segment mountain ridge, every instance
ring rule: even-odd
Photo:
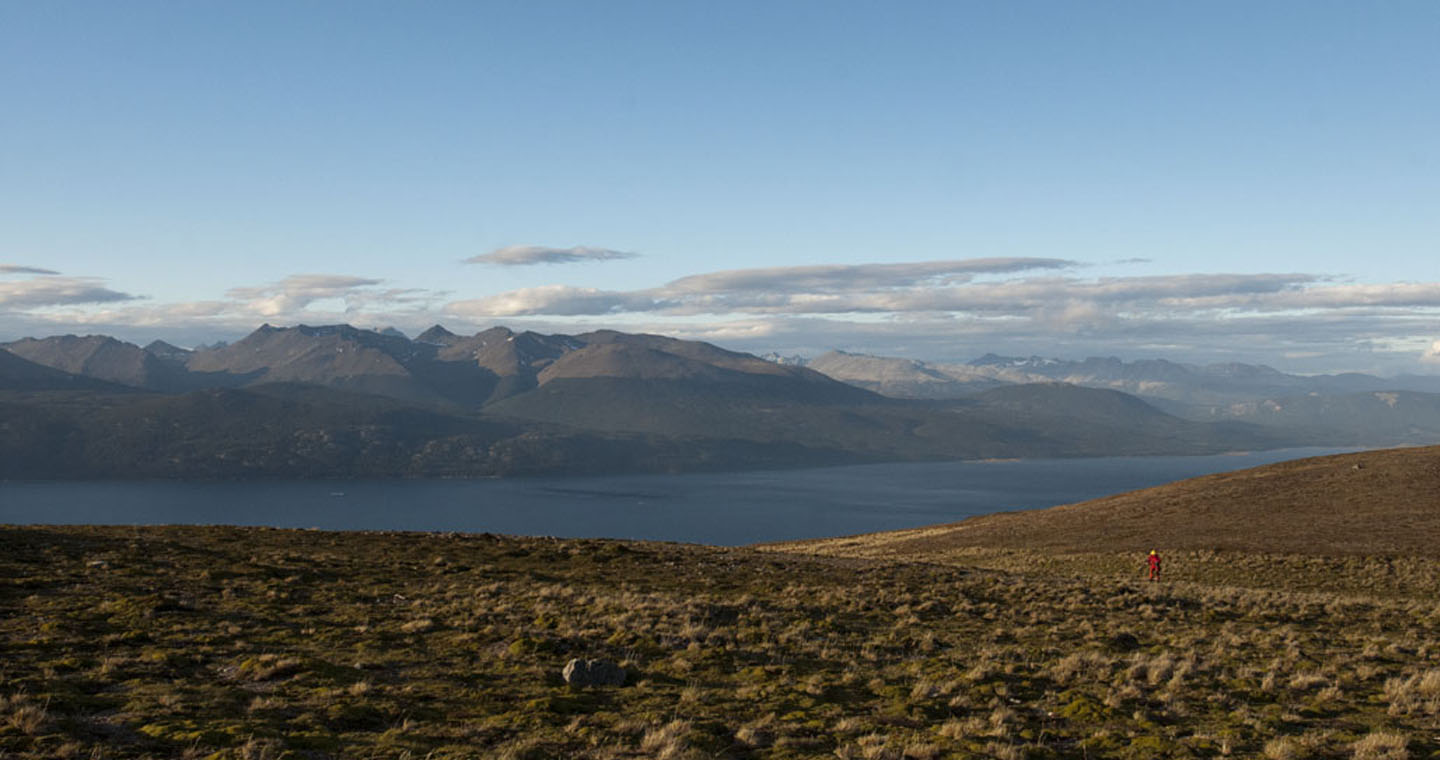
[[[917,398],[960,397],[990,384],[1025,383],[1058,381],[1091,387],[1102,387],[1189,405],[1210,406],[1273,396],[1294,396],[1310,393],[1352,393],[1400,390],[1440,393],[1440,376],[1405,375],[1387,379],[1358,372],[1308,376],[1287,374],[1268,366],[1237,363],[1198,365],[1161,359],[1125,361],[1115,357],[1091,357],[1078,361],[1039,357],[1013,357],[989,354],[963,364],[949,364],[833,351],[812,359],[807,365],[841,380],[891,396]]]
[[[262,326],[234,344],[193,351],[155,342],[143,348],[102,336],[17,341],[22,350],[51,363],[128,379],[133,386],[85,386],[89,394],[64,393],[78,382],[32,368],[8,381],[0,373],[0,400],[12,422],[4,445],[9,452],[52,452],[55,477],[153,477],[350,476],[358,472],[404,477],[586,472],[612,465],[624,472],[990,458],[1210,454],[1239,450],[1332,444],[1363,436],[1385,444],[1440,435],[1440,398],[1405,397],[1403,414],[1331,414],[1335,425],[1295,426],[1284,418],[1216,412],[1207,420],[1183,419],[1148,401],[1115,389],[1086,387],[1021,373],[997,381],[958,398],[892,399],[810,368],[777,363],[705,343],[604,329],[577,335],[545,335],[496,327],[463,337],[436,325],[416,337],[339,325]],[[917,363],[899,359],[888,364],[903,373],[931,372]],[[1436,424],[1412,410],[1432,410]],[[2,477],[26,477],[13,467]],[[156,464],[134,453],[151,452]],[[207,423],[199,408],[217,416]]]

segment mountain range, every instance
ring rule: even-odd
[[[1404,375],[1392,379],[1357,373],[1306,376],[1283,373],[1268,366],[1237,363],[1198,365],[1158,359],[1127,362],[1114,357],[1093,357],[1078,361],[1038,357],[1010,357],[988,354],[964,364],[926,362],[908,359],[832,351],[808,361],[804,365],[839,380],[890,396],[902,398],[959,398],[993,386],[1042,382],[1062,382],[1089,387],[1106,388],[1134,394],[1176,410],[1205,409],[1220,405],[1311,394],[1327,395],[1384,391],[1409,391],[1440,393],[1440,376]]]
[[[924,399],[963,399],[992,388],[1050,382],[1124,391],[1172,415],[1193,421],[1225,421],[1253,423],[1279,433],[1340,445],[1424,444],[1440,441],[1440,376],[1413,375],[1387,378],[1358,373],[1307,376],[1282,373],[1268,366],[1233,363],[1198,365],[1161,360],[1126,362],[1114,357],[1072,361],[1038,357],[1007,357],[989,354],[965,364],[946,364],[832,351],[804,364],[839,380],[895,398]]]
[[[1434,438],[1440,430],[1440,397],[1408,391],[1360,399],[1386,405],[1388,416],[1334,401],[1277,405],[1254,398],[1206,408],[1187,404],[1183,417],[1156,406],[1168,400],[1057,380],[1063,363],[985,358],[962,373],[913,362],[833,353],[804,366],[768,360],[699,342],[605,330],[575,335],[545,335],[497,327],[464,337],[437,325],[416,337],[343,325],[280,327],[265,325],[233,344],[190,351],[158,341],[142,347],[105,336],[63,336],[15,341],[0,349],[0,478],[136,477],[479,476],[523,474],[751,468],[899,460],[1211,453],[1232,450]],[[1166,362],[1117,368],[1141,380],[1162,371],[1175,378],[1224,374]],[[904,399],[895,389],[917,377],[935,385]],[[875,382],[852,379],[866,367]]]

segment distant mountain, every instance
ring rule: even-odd
[[[1321,435],[1307,430],[1279,431],[1240,421],[1226,420],[1208,424],[1178,418],[1133,395],[1111,390],[1089,388],[1063,383],[1040,383],[1004,386],[978,393],[961,402],[976,405],[989,418],[1012,427],[1039,430],[1055,440],[1051,445],[1054,450],[1076,449],[1151,454],[1186,451],[1220,452],[1245,449],[1262,449],[1322,443]]]
[[[1210,453],[1316,443],[1326,428],[1262,424],[1239,415],[1214,414],[1206,421],[1179,419],[1127,393],[1054,382],[1007,384],[1040,376],[1012,368],[945,366],[835,354],[819,364],[879,374],[884,383],[968,389],[964,398],[893,399],[841,381],[809,367],[781,364],[699,342],[605,330],[576,335],[545,335],[497,327],[464,337],[436,325],[413,339],[344,325],[279,327],[265,325],[234,344],[193,351],[158,342],[141,347],[100,336],[20,341],[14,344],[38,358],[13,369],[14,383],[0,386],[5,445],[14,458],[4,477],[305,477],[477,475],[767,467],[904,460]],[[131,387],[97,386],[66,393],[78,381],[97,382],[100,376]],[[90,380],[61,373],[54,366],[72,367]]]
[[[778,388],[788,381],[804,382],[809,392],[858,398],[865,394],[803,367],[783,366],[707,344],[659,336],[600,331],[577,336],[515,332],[500,326],[469,336],[459,336],[436,324],[412,341],[401,334],[359,329],[348,325],[279,327],[264,325],[239,342],[191,352],[159,341],[143,348],[103,336],[27,339],[7,345],[12,351],[37,363],[68,372],[145,389],[172,392],[209,388],[253,387],[270,383],[304,383],[428,404],[448,404],[474,408],[531,391],[552,380],[600,377],[634,380],[685,379],[691,382],[749,383],[758,389],[771,384],[783,395],[794,393]]]
[[[1440,439],[1440,394],[1405,391],[1378,391],[1363,393],[1330,395],[1316,394],[1268,399],[1191,410],[1191,417],[1213,421],[1240,421],[1283,430],[1311,432],[1315,437],[1346,445],[1393,445],[1403,443],[1432,443]]]
[[[419,334],[415,339],[416,342],[443,346],[448,345],[452,342],[459,339],[459,336],[440,325],[436,324]]]
[[[747,442],[679,441],[644,435],[608,435],[445,412],[380,397],[311,386],[281,383],[246,389],[214,389],[181,394],[72,392],[0,393],[0,480],[174,478],[186,479],[463,477],[703,470],[827,464],[838,461],[838,454],[790,445],[759,445]]]
[[[189,350],[181,348],[160,340],[155,340],[145,346],[144,351],[162,360],[171,362],[183,367],[193,352]]]
[[[700,377],[677,375],[688,367],[679,366],[676,376],[638,379],[594,376],[578,379],[556,379],[531,392],[495,403],[486,412],[513,418],[568,425],[591,431],[657,434],[684,439],[714,437],[763,443],[788,443],[841,452],[869,461],[1054,456],[1208,453],[1309,443],[1308,433],[1281,434],[1241,423],[1200,423],[1176,418],[1123,393],[1056,384],[1002,388],[1005,394],[942,402],[899,402],[835,383],[829,386],[800,378],[766,383],[708,373]]]
[[[836,379],[894,398],[932,399],[958,398],[1001,385],[1044,381],[1048,378],[1015,370],[927,363],[914,360],[831,351],[808,362],[806,366]]]
[[[82,336],[67,335],[38,339],[27,338],[0,346],[16,355],[35,363],[72,374],[134,387],[165,391],[178,391],[188,388],[184,367],[131,344],[101,335]]]
[[[62,371],[27,360],[0,347],[0,391],[90,390],[125,391],[123,386]]]
[[[802,356],[798,355],[783,355],[776,352],[771,352],[759,356],[764,360],[782,365],[805,366],[809,365],[809,360]]]
[[[832,352],[812,360],[808,366],[844,381],[898,398],[957,398],[997,385],[1056,381],[1089,387],[1113,389],[1165,402],[1167,410],[1189,415],[1191,405],[1202,407],[1314,393],[1337,394],[1400,390],[1440,393],[1440,376],[1405,376],[1389,379],[1356,373],[1311,376],[1289,375],[1263,365],[1229,363],[1200,366],[1163,360],[1124,361],[1111,357],[1071,361],[1040,357],[1011,357],[988,354],[964,365],[931,363],[902,359]]]
[[[1056,359],[1001,357],[991,354],[971,362],[975,366],[1015,369],[1054,380],[1092,387],[1106,387],[1134,394],[1193,404],[1217,404],[1283,395],[1353,393],[1369,391],[1404,390],[1440,392],[1440,377],[1387,379],[1358,373],[1308,376],[1286,374],[1267,366],[1236,363],[1211,364],[1202,366],[1161,360],[1143,360],[1128,362],[1112,357],[1094,357],[1079,361],[1064,361]]]
[[[453,336],[437,338],[445,341],[438,354],[439,358],[446,361],[470,363],[496,378],[485,399],[486,403],[525,392],[538,386],[538,374],[562,355],[583,345],[573,337],[564,335],[548,336],[528,331],[517,333],[505,327],[495,327],[468,337]]]
[[[429,404],[479,405],[488,397],[496,382],[495,375],[469,362],[439,360],[437,346],[347,325],[281,328],[265,325],[238,342],[216,349],[192,354],[186,366],[190,371],[226,381],[216,385],[247,386],[278,382],[299,382]]]

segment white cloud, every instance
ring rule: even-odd
[[[105,289],[93,278],[39,277],[17,283],[0,282],[0,339],[78,331],[98,332],[142,340],[147,335],[170,335],[193,343],[233,338],[251,331],[262,322],[327,324],[345,322],[366,326],[404,325],[413,328],[433,323],[437,315],[430,308],[445,293],[421,289],[387,288],[380,279],[338,274],[297,274],[269,284],[231,288],[223,299],[160,303],[149,301],[134,304],[135,297]]]
[[[519,290],[447,305],[444,313],[457,319],[542,318],[573,320],[589,317],[627,323],[619,327],[713,340],[754,350],[848,349],[927,359],[963,360],[988,351],[1075,355],[1079,351],[1121,356],[1158,355],[1192,360],[1274,362],[1289,358],[1297,371],[1322,371],[1400,366],[1407,351],[1413,367],[1415,336],[1431,332],[1440,310],[1440,283],[1354,284],[1311,273],[1207,273],[1130,277],[1035,276],[1037,272],[1078,266],[1060,259],[982,259],[876,265],[762,268],[697,274],[654,288],[620,291],[555,285]]]
[[[329,299],[350,299],[367,295],[364,290],[380,284],[381,280],[344,275],[323,274],[301,274],[287,277],[278,282],[258,287],[239,287],[230,289],[226,295],[240,303],[241,308],[267,318],[294,314],[301,311],[314,302]]]
[[[541,264],[552,264],[627,259],[637,257],[635,253],[602,248],[586,247],[558,248],[529,245],[517,245],[500,248],[489,253],[470,257],[464,262],[505,266],[527,266]]]
[[[36,274],[8,264],[11,280],[0,279],[0,338],[85,331],[145,338],[149,335],[190,337],[190,343],[242,336],[262,322],[394,326],[414,332],[439,321],[460,332],[502,324],[545,332],[579,332],[606,327],[712,341],[743,350],[816,353],[833,348],[942,361],[963,361],[987,352],[1028,355],[1162,357],[1184,360],[1276,363],[1291,371],[1434,371],[1440,360],[1434,327],[1440,315],[1440,283],[1357,284],[1309,273],[1205,273],[1132,277],[1083,277],[1084,266],[1064,259],[972,259],[888,264],[758,268],[697,274],[655,287],[622,290],[552,284],[452,301],[440,291],[402,288],[376,278],[342,274],[296,274],[271,283],[229,289],[224,298],[173,303],[139,300],[94,278]]]
[[[601,291],[557,285],[512,291],[466,303],[469,311],[496,316],[607,314],[621,312],[658,312],[671,315],[736,314],[770,315],[943,312],[1026,315],[1067,303],[1073,311],[1083,302],[1097,308],[1126,306],[1175,308],[1182,301],[1195,301],[1199,308],[1220,308],[1200,301],[1207,298],[1224,299],[1222,305],[1256,304],[1255,295],[1281,293],[1319,279],[1309,274],[1188,275],[1088,280],[1055,277],[969,283],[969,272],[1003,272],[989,260],[982,260],[969,271],[959,262],[848,267],[812,267],[739,270],[686,277],[658,288],[632,291]],[[1064,265],[1056,259],[1023,265],[1010,259],[1008,266],[1033,268]]]
[[[1421,362],[1428,364],[1440,364],[1440,340],[1432,342],[1422,353]]]
[[[554,285],[516,290],[484,298],[453,302],[444,307],[446,313],[469,318],[539,315],[560,316],[601,315],[625,312],[642,312],[655,310],[661,303],[646,291],[622,292]]]

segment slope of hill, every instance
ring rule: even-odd
[[[128,386],[170,392],[189,388],[184,368],[177,363],[163,359],[137,346],[103,335],[78,336],[66,335],[37,339],[27,338],[0,346],[29,361],[68,373]]]
[[[213,389],[175,395],[122,391],[0,391],[0,480],[178,478],[188,479],[468,477],[716,470],[819,465],[850,461],[849,453],[783,442],[732,441],[721,438],[678,440],[644,434],[604,433],[449,412],[370,395],[353,394],[316,386],[278,383],[247,389]]]
[[[1268,399],[1186,411],[1186,417],[1193,419],[1241,421],[1278,429],[1314,431],[1315,436],[1337,443],[1365,445],[1424,444],[1440,440],[1440,394],[1405,391],[1379,391],[1355,394],[1329,395],[1318,394]]]
[[[1430,758],[1440,751],[1433,690],[1439,622],[1433,598],[1279,593],[1191,583],[1156,585],[909,563],[843,560],[691,545],[450,533],[344,532],[212,526],[0,526],[0,639],[8,688],[0,701],[0,752],[7,760],[204,758],[571,758],[578,760],[669,758],[937,760],[941,758],[1183,760],[1202,758]],[[625,670],[617,685],[567,685],[562,673],[573,659],[606,661]]]
[[[111,383],[62,371],[27,360],[5,349],[0,347],[0,391],[89,390],[123,391],[124,387]]]
[[[1294,438],[1285,438],[1256,426],[1234,423],[1207,424],[1181,420],[1118,392],[1059,385],[1017,386],[998,396],[946,402],[905,402],[886,399],[849,386],[817,384],[804,380],[759,383],[751,376],[730,377],[712,368],[704,377],[620,378],[591,374],[581,379],[556,377],[535,390],[489,406],[487,412],[511,418],[560,424],[597,432],[651,433],[680,438],[718,437],[766,443],[783,442],[846,453],[857,461],[918,460],[1046,456],[1051,457],[1202,453],[1293,445]],[[694,368],[679,364],[667,368],[676,373]]]
[[[1127,552],[1138,556],[1153,546],[1169,551],[1216,551],[1250,555],[1261,561],[1268,555],[1402,555],[1440,559],[1440,446],[1373,451],[1290,461],[1247,470],[1211,475],[1157,487],[1051,509],[993,514],[951,524],[890,533],[796,544],[796,548],[831,553],[936,559],[974,548],[1042,553]]]

